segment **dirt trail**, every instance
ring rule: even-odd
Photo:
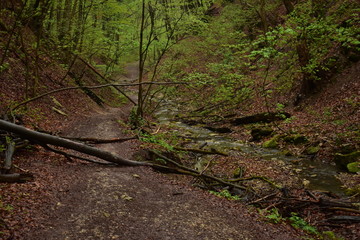
[[[75,171],[70,171],[69,174],[74,174],[74,179],[64,191],[58,193],[59,202],[49,207],[46,213],[47,217],[43,221],[44,228],[32,233],[26,239],[46,240],[83,239],[124,239],[128,240],[137,239],[228,239],[297,239],[292,230],[285,226],[276,226],[259,221],[243,207],[211,195],[206,192],[194,189],[182,183],[177,183],[162,175],[150,169],[141,167],[133,168],[128,167],[124,168],[101,166],[88,164],[74,166]],[[124,136],[116,120],[126,117],[125,113],[118,109],[108,109],[99,111],[83,121],[75,122],[65,133],[73,136],[107,138]],[[124,157],[130,158],[137,148],[136,140],[122,143],[103,145],[101,148],[114,152]]]

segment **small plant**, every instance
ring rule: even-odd
[[[236,195],[232,195],[228,190],[223,190],[219,192],[215,191],[208,191],[212,194],[216,196],[225,198],[229,200],[238,200],[242,199],[240,197]]]
[[[6,150],[5,146],[2,144],[0,144],[0,153]]]
[[[312,226],[308,223],[302,218],[300,217],[295,213],[291,213],[292,216],[290,217],[289,218],[291,226],[295,227],[293,228],[301,229],[311,234],[313,234],[318,235],[319,233],[316,228]]]
[[[284,219],[279,212],[277,208],[271,208],[273,209],[266,211],[267,215],[265,215],[265,218],[269,220],[269,222],[275,223],[279,223],[283,221]]]

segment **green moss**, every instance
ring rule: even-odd
[[[337,237],[334,232],[330,231],[324,231],[323,233],[322,231],[322,236],[324,240],[343,240],[345,239],[341,237]]]
[[[287,150],[284,150],[280,153],[286,156],[294,156],[294,155],[291,151]]]
[[[243,168],[240,167],[236,168],[233,172],[233,176],[234,178],[238,178],[242,176],[243,172]]]
[[[303,144],[308,142],[308,140],[305,136],[297,134],[296,135],[292,135],[284,137],[284,141],[288,143],[291,143],[296,145]]]
[[[354,173],[360,172],[360,162],[353,162],[348,164],[347,163],[347,168],[349,172]]]
[[[305,150],[306,154],[310,155],[314,155],[318,153],[320,149],[320,147],[318,146],[313,146],[309,147]]]
[[[271,139],[265,142],[264,142],[262,146],[265,148],[277,148],[278,146],[277,137],[275,137]]]

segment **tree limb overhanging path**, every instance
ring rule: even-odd
[[[43,206],[47,216],[43,221],[43,228],[32,232],[24,238],[29,240],[50,239],[166,239],[270,239],[299,239],[290,229],[283,226],[275,226],[259,221],[242,206],[216,197],[181,183],[174,183],[164,176],[147,167],[131,167],[121,168],[88,164],[78,166],[76,173],[69,171],[74,177],[67,189],[58,193],[59,201],[50,206]],[[106,139],[126,137],[119,128],[117,121],[123,114],[120,109],[109,109],[95,114],[84,120],[75,123],[61,134],[75,138],[89,138]],[[101,151],[110,152],[123,160],[131,159],[135,151],[134,140],[101,145]],[[1,122],[1,128],[8,125]],[[62,181],[62,179],[53,179],[53,181]]]

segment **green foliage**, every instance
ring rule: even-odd
[[[0,145],[0,153],[5,151],[6,149],[5,145],[1,144]]]
[[[4,72],[4,71],[8,70],[10,65],[7,63],[3,63],[5,64],[0,65],[0,73]]]
[[[238,200],[242,199],[240,197],[236,195],[232,195],[228,190],[223,190],[219,192],[217,191],[208,191],[212,194],[216,196],[225,198],[229,200]]]
[[[283,221],[284,221],[284,219],[279,212],[277,208],[272,208],[272,209],[267,211],[265,214],[265,218],[269,220],[270,222],[275,223],[279,223]]]
[[[169,144],[164,140],[165,136],[166,135],[159,134],[157,135],[145,133],[139,133],[140,139],[140,140],[144,142],[149,143],[155,144],[170,151],[172,151],[174,150],[173,146]]]
[[[295,228],[301,229],[311,234],[318,235],[319,233],[316,228],[312,226],[308,223],[302,218],[295,213],[290,214],[293,216],[289,217],[290,224]]]
[[[272,208],[271,210],[261,211],[265,216],[264,217],[273,223],[280,223],[289,220],[290,224],[295,228],[301,229],[311,234],[318,235],[319,235],[319,233],[317,229],[309,224],[304,219],[300,217],[295,213],[291,213],[291,217],[286,218],[282,217],[277,208]]]
[[[327,240],[345,240],[345,239],[341,237],[337,237],[334,232],[330,231],[326,231],[322,232],[322,239]]]

